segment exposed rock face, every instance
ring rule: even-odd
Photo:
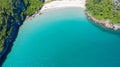
[[[27,5],[26,7],[23,1],[24,0],[12,0],[13,12],[14,16],[9,16],[8,22],[6,23],[10,23],[8,25],[8,29],[11,29],[11,32],[7,39],[5,40],[4,47],[3,51],[0,53],[0,67],[1,67],[2,64],[6,57],[6,56],[9,52],[10,51],[14,41],[17,35],[19,29],[19,25],[20,27],[22,25],[24,20],[25,20],[26,16],[26,15],[20,13],[25,9],[26,9]],[[12,20],[14,21],[9,21]],[[3,23],[4,23],[4,22],[3,21]]]
[[[120,2],[117,0],[113,0],[114,4],[114,10],[117,10],[118,8],[119,5],[120,7]]]
[[[14,41],[15,41],[15,39],[17,36],[19,28],[23,23],[27,15],[30,15],[34,13],[35,10],[36,11],[40,9],[38,8],[41,8],[43,4],[44,0],[10,0],[7,4],[7,5],[10,5],[11,6],[10,10],[11,8],[11,13],[7,13],[10,15],[2,15],[8,18],[6,19],[7,18],[3,18],[3,22],[2,20],[3,25],[6,25],[5,30],[6,28],[5,33],[6,34],[8,34],[8,31],[9,33],[9,35],[3,37],[7,37],[8,38],[4,38],[3,42],[4,40],[3,47],[4,47],[2,51],[0,53],[0,67],[1,67],[3,62],[6,58],[6,56],[10,51]],[[34,6],[34,11],[32,12],[31,12],[27,9],[33,9],[33,7],[31,8],[29,7]],[[5,8],[8,8],[8,6],[5,6]],[[30,13],[25,13],[25,11],[28,12]],[[39,4],[41,6],[37,7]],[[5,11],[8,12],[8,9]],[[12,4],[8,4],[9,2]],[[3,12],[5,13],[4,10]],[[4,2],[4,0],[2,1]],[[35,5],[37,4],[37,6]],[[5,3],[6,4],[6,1]],[[5,24],[6,23],[8,24]],[[9,31],[10,30],[10,33]]]
[[[117,30],[120,29],[119,15],[120,9],[120,1],[116,0],[111,0],[107,1],[103,0],[102,2],[102,0],[95,0],[95,2],[93,1],[88,0],[88,2],[86,1],[87,2],[86,7],[86,14],[88,17],[88,19],[92,20],[94,22],[104,26],[105,27],[113,30]],[[107,2],[106,3],[106,4],[103,3]],[[97,4],[96,1],[98,2]],[[103,6],[101,5],[104,4]],[[102,8],[105,7],[107,8]]]
[[[120,25],[111,24],[110,25],[109,20],[99,20],[95,18],[87,12],[86,13],[87,17],[88,15],[88,19],[92,20],[94,22],[102,25],[106,27],[107,28],[114,30],[116,30],[120,29]]]

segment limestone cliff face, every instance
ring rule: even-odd
[[[7,19],[3,18],[2,21],[2,25],[0,25],[0,27],[4,27],[5,26],[6,27],[5,36],[2,37],[4,40],[3,44],[1,41],[0,46],[1,44],[3,48],[1,52],[0,53],[0,67],[1,67],[2,64],[6,58],[6,56],[10,51],[14,41],[15,41],[15,39],[17,36],[19,28],[23,23],[27,15],[24,13],[23,13],[27,8],[30,4],[29,5],[29,0],[11,0],[12,2],[11,6],[12,4],[12,15],[11,13],[8,15],[2,15],[8,18]],[[27,3],[24,2],[27,1]]]
[[[22,0],[18,0],[18,3],[17,0],[12,0],[13,12],[14,15],[8,15],[10,16],[6,15],[8,16],[6,28],[7,28],[6,33],[6,35],[9,31],[9,35],[7,35],[7,38],[4,38],[4,46],[2,47],[4,47],[1,53],[0,54],[0,65],[2,65],[2,63],[6,57],[6,56],[10,50],[15,39],[17,35],[19,28],[20,24],[21,26],[22,24],[25,19],[26,15],[20,13],[26,8],[26,7],[23,1]],[[6,19],[3,19],[2,23],[6,23],[4,20]]]

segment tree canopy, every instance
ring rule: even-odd
[[[13,25],[16,21],[17,22],[21,21],[21,18],[24,16],[22,15],[26,16],[29,16],[33,14],[41,8],[43,4],[42,0],[0,0],[0,52],[4,49],[5,45],[4,42],[5,44],[5,42],[9,37],[13,29]],[[19,14],[15,13],[14,11],[15,9],[18,13],[19,11],[17,10],[21,8],[18,7],[22,7],[21,6],[25,8],[21,11],[20,12]],[[9,19],[12,17],[15,19],[13,20]],[[23,3],[23,6],[19,4],[22,3]],[[13,7],[13,1],[15,5]]]
[[[109,18],[110,22],[110,23],[119,24],[120,22],[120,18],[119,20],[120,16],[120,4],[119,6],[115,6],[114,2],[111,0],[87,0],[86,6],[86,10],[94,17],[97,19],[102,20],[108,20]]]

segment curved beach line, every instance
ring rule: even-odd
[[[44,4],[42,8],[34,14],[31,16],[27,16],[26,20],[30,20],[36,16],[37,16],[45,12],[46,11],[54,9],[64,8],[71,7],[76,7],[83,8],[85,11],[85,6],[86,2],[85,1],[87,0],[56,0],[48,2],[50,0],[46,0],[44,1],[49,3]]]
[[[73,7],[80,7],[84,9],[85,9],[85,0],[55,0],[53,1],[52,1],[48,3],[44,4],[44,5],[40,11],[40,12],[44,12],[44,11],[52,9],[54,9],[58,8],[56,9],[60,8]]]

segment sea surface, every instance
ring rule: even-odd
[[[8,55],[4,63],[3,62],[3,67],[120,67],[120,32],[118,31],[114,31],[106,29],[97,24],[95,24],[88,20],[87,17],[84,12],[85,11],[80,8],[63,8],[59,9],[56,9],[47,11],[40,15],[30,20],[25,21],[23,25],[20,28],[18,35],[10,53]]]

